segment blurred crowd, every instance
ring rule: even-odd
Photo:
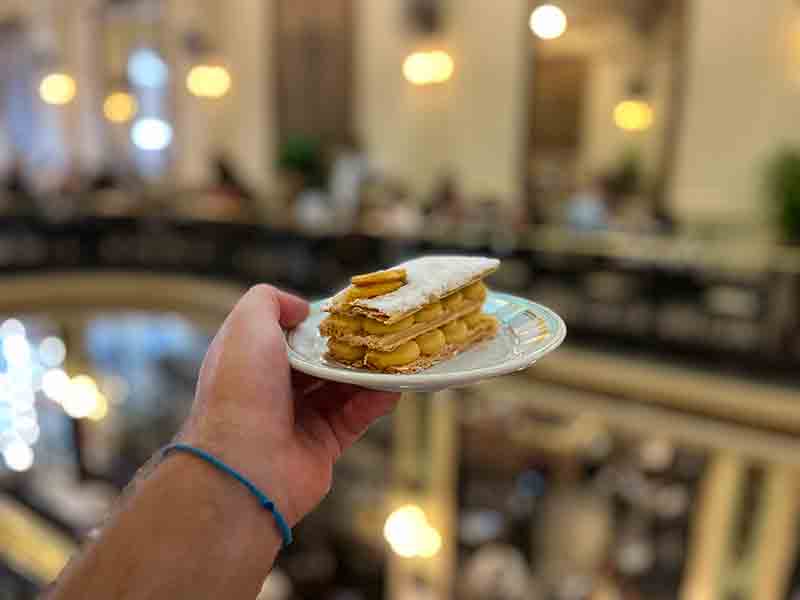
[[[262,224],[310,232],[359,232],[382,236],[412,237],[435,225],[473,225],[490,230],[520,230],[530,225],[557,225],[581,232],[598,231],[669,232],[674,224],[667,213],[651,206],[642,195],[635,175],[622,170],[588,176],[574,186],[556,209],[543,210],[535,192],[525,201],[490,196],[471,198],[463,193],[456,174],[448,171],[439,172],[428,193],[419,198],[401,178],[384,173],[353,139],[321,151],[313,141],[298,139],[287,142],[278,161],[279,185],[270,194],[246,184],[234,161],[220,152],[212,161],[212,183],[195,189],[176,189],[166,181],[147,178],[125,165],[110,165],[98,172],[86,172],[76,165],[50,172],[15,157],[0,175],[0,216],[34,216],[53,222],[93,216],[117,217],[156,216]]]

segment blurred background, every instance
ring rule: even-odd
[[[479,599],[483,600],[800,599],[798,544],[800,429],[800,4],[795,0],[726,3],[719,0],[336,0],[4,0],[0,6],[0,531],[0,600],[33,598],[50,583],[144,461],[173,435],[190,405],[199,363],[216,328],[247,285],[267,281],[313,298],[325,296],[358,274],[425,253],[484,253],[504,260],[491,285],[550,305],[565,318],[571,334],[562,349],[527,372],[434,396],[411,395],[349,452],[337,469],[335,488],[320,508],[298,527],[297,540],[265,583],[261,600]]]

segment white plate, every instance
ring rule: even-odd
[[[391,374],[375,373],[345,366],[325,359],[326,341],[319,333],[318,326],[327,314],[321,311],[322,301],[312,303],[309,317],[297,327],[287,333],[288,356],[293,368],[323,379],[353,384],[372,389],[391,391],[424,391],[429,392],[472,384],[484,379],[508,374],[528,367],[560,345],[566,336],[566,327],[562,319],[550,309],[525,299],[506,294],[490,292],[484,306],[484,312],[497,316],[501,326],[497,336],[455,357],[416,374]]]

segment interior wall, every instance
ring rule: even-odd
[[[800,143],[800,121],[797,117],[800,92],[797,75],[800,70],[800,54],[795,49],[800,35],[797,31],[800,9],[794,0],[772,0],[754,3],[738,3],[720,15],[722,8],[717,0],[691,0],[689,17],[689,42],[687,95],[671,201],[678,217],[685,222],[728,221],[735,223],[764,224],[769,218],[769,209],[762,188],[765,163],[770,155],[785,143]]]
[[[407,180],[415,194],[427,194],[437,177],[446,172],[455,173],[465,196],[490,195],[506,201],[518,197],[521,181],[519,166],[525,128],[524,51],[522,37],[527,17],[526,1],[520,0],[487,3],[480,0],[461,0],[445,3],[444,35],[432,40],[416,38],[405,25],[402,0],[362,1],[358,4],[356,55],[356,128],[371,157],[380,169]],[[403,60],[410,52],[429,47],[444,48],[456,62],[452,81],[440,85],[417,87],[405,82],[401,70]]]
[[[385,0],[380,2],[361,0],[356,6],[355,77],[356,93],[355,128],[374,166],[385,174],[397,177],[408,183],[414,193],[419,194],[429,189],[434,174],[444,164],[444,157],[438,155],[438,149],[444,146],[448,128],[446,109],[449,85],[418,88],[412,86],[402,77],[401,66],[404,58],[414,47],[412,35],[404,28],[403,2],[399,0]]]
[[[624,131],[617,127],[613,119],[614,107],[628,96],[628,84],[636,75],[644,49],[628,25],[619,20],[612,23],[594,41],[594,49],[589,50],[590,62],[580,150],[579,171],[586,176],[596,174],[616,165],[625,152],[632,150],[640,156],[645,174],[651,179],[660,172],[663,153],[664,129],[668,106],[673,63],[669,55],[671,24],[666,18],[648,41],[651,57],[646,68],[648,89],[647,99],[654,111],[654,123],[648,130],[639,132]]]

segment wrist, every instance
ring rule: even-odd
[[[200,455],[189,451],[176,449],[163,456],[159,470],[163,478],[172,481],[180,480],[196,501],[202,522],[217,521],[225,524],[224,530],[230,533],[230,539],[239,541],[244,547],[257,542],[276,554],[285,541],[277,516],[263,505],[258,495],[234,475]],[[247,480],[281,511],[278,501],[260,483],[243,471],[232,461],[202,446],[180,441],[184,445],[203,451]]]
[[[271,453],[263,447],[249,448],[239,440],[224,441],[218,436],[200,436],[183,434],[175,442],[186,444],[207,452],[242,475],[273,502],[277,510],[283,515],[291,528],[304,516],[295,511],[288,488],[285,483],[288,475],[279,473],[279,463],[276,459],[277,453]],[[257,498],[231,476],[206,463],[209,469],[217,471],[217,475],[230,485],[240,488],[262,512],[267,512],[259,504]],[[190,457],[193,461],[206,462],[197,457]]]

